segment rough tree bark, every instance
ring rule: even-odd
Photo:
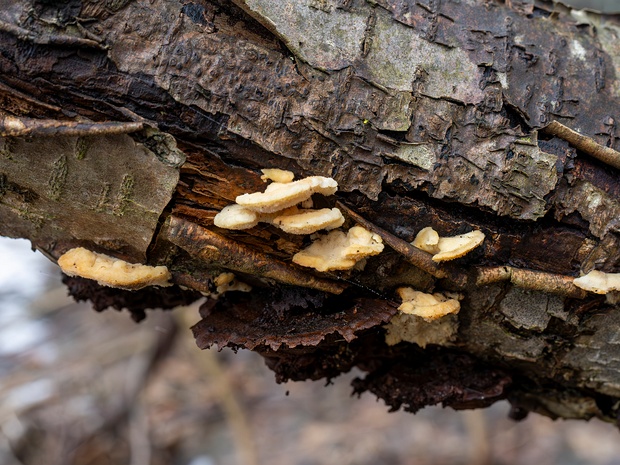
[[[128,307],[137,320],[151,306],[171,307],[213,290],[213,277],[228,269],[253,286],[252,293],[229,293],[202,306],[202,321],[193,328],[199,347],[226,346],[259,351],[280,380],[330,378],[357,365],[368,374],[354,382],[356,391],[372,390],[392,407],[413,410],[438,402],[457,408],[481,407],[507,397],[518,419],[531,409],[552,416],[617,420],[620,410],[620,310],[612,298],[587,293],[573,286],[572,279],[591,270],[620,272],[620,188],[617,123],[620,113],[620,19],[576,11],[540,0],[299,0],[284,2],[265,0],[94,0],[0,0],[0,108],[4,111],[0,136],[0,235],[26,238],[52,259],[78,245],[134,262],[168,265],[178,286],[132,292],[103,288],[80,278],[65,279],[75,297],[91,299],[97,308]],[[290,257],[310,240],[264,225],[243,232],[213,227],[213,216],[239,194],[263,190],[259,168],[291,169],[297,176],[324,175],[338,180],[338,195],[314,201],[332,207],[337,200],[350,226],[357,222],[381,234],[388,247],[361,271],[315,273],[292,264]],[[457,291],[463,294],[456,334],[424,349],[409,342],[386,346],[384,325],[397,311],[396,287],[404,285],[427,291]],[[441,267],[407,245],[419,230],[430,224],[443,236],[481,229],[488,239],[475,252]]]

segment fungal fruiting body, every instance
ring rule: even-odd
[[[429,294],[417,291],[409,287],[403,287],[396,290],[403,302],[398,309],[404,313],[418,316],[428,321],[432,321],[453,313],[458,313],[460,309],[460,304],[459,300],[448,297],[440,293]]]
[[[337,182],[333,179],[320,176],[312,176],[300,180],[287,183],[281,183],[275,182],[267,186],[264,192],[260,192],[240,195],[236,199],[236,203],[255,211],[262,213],[272,213],[293,206],[310,198],[313,194],[318,193],[326,196],[333,195],[337,190]]]
[[[458,320],[457,316],[453,314],[445,316],[436,320],[428,321],[418,316],[401,313],[397,313],[384,327],[386,330],[385,342],[389,345],[394,345],[404,341],[414,343],[423,348],[430,344],[439,345],[447,345],[454,340],[458,330]]]
[[[230,291],[249,292],[252,290],[252,286],[243,282],[239,281],[233,273],[229,272],[224,272],[219,275],[214,279],[214,283],[216,286],[216,292],[215,297]]]
[[[318,176],[313,176],[293,182],[293,172],[275,169],[263,169],[263,180],[275,180],[262,192],[241,195],[236,198],[237,203],[227,206],[214,217],[214,224],[220,228],[237,230],[248,229],[255,226],[260,222],[273,224],[289,234],[311,234],[320,230],[330,230],[341,226],[344,222],[344,217],[338,208],[313,210],[311,196],[316,193],[324,195],[333,195],[337,190],[337,183],[334,179]],[[305,208],[298,209],[298,204]]]
[[[294,177],[294,173],[290,171],[275,168],[273,169],[265,168],[267,169],[261,169],[262,174],[261,179],[265,182],[269,180],[280,183],[289,183],[293,181]]]
[[[259,214],[240,205],[236,204],[231,204],[222,209],[214,218],[214,224],[221,228],[235,230],[240,230],[252,228],[259,223]]]
[[[594,270],[581,277],[573,280],[574,285],[584,290],[599,294],[606,294],[615,291],[620,291],[620,273],[606,273]]]
[[[384,246],[380,236],[371,232],[360,226],[353,226],[346,235],[343,231],[333,231],[317,240],[307,247],[293,256],[293,262],[306,267],[310,267],[322,272],[333,270],[347,270],[353,268],[357,262],[367,257],[379,254],[383,251]]]
[[[296,207],[292,207],[273,213],[259,213],[237,204],[232,204],[221,210],[214,218],[214,224],[222,229],[240,230],[252,228],[260,222],[273,224],[289,234],[311,234],[320,230],[330,230],[341,226],[344,222],[344,217],[338,208],[326,208],[318,210],[306,209],[300,209]]]
[[[311,234],[321,229],[330,230],[340,227],[344,222],[344,217],[338,208],[325,208],[318,210],[300,210],[296,213],[292,214],[286,214],[275,217],[272,223],[284,231],[291,234]]]
[[[128,290],[137,290],[149,286],[170,286],[171,275],[166,266],[151,266],[139,264],[134,264],[103,254],[92,252],[82,247],[70,249],[58,259],[58,264],[64,273],[70,276],[77,276],[97,281],[100,285]]]
[[[468,233],[450,237],[440,237],[433,228],[427,227],[420,231],[412,243],[416,247],[427,252],[434,254],[432,260],[436,262],[447,261],[462,257],[483,243],[485,236],[481,231],[475,230]]]
[[[460,309],[459,295],[452,296],[439,293],[429,294],[417,291],[409,287],[403,287],[396,290],[403,302],[398,308],[400,312],[394,316],[386,326],[386,343],[391,346],[403,341],[415,343],[423,348],[429,344],[444,345],[450,342],[456,335],[458,328],[458,320],[456,316]]]
[[[475,230],[468,233],[451,237],[439,238],[438,246],[439,250],[431,259],[436,262],[452,260],[463,256],[475,248],[482,244],[485,238],[485,234],[478,230]]]
[[[338,184],[334,179],[320,176],[312,176],[296,181],[292,181],[292,173],[273,169],[263,169],[263,180],[275,180],[262,192],[241,195],[236,198],[236,204],[227,206],[214,217],[214,224],[219,227],[229,229],[245,229],[250,228],[261,222],[269,223],[290,234],[304,235],[311,234],[321,230],[332,230],[343,225],[345,219],[339,208],[312,209],[312,194],[333,195],[337,190]],[[384,247],[380,236],[359,226],[350,229],[348,233],[333,231],[293,256],[292,262],[321,271],[351,269],[364,258],[380,253]],[[309,208],[298,208],[299,204]]]
[[[439,236],[437,232],[431,227],[425,227],[417,234],[412,244],[414,246],[420,249],[433,254],[440,252],[438,246],[439,240]]]

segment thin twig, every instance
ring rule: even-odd
[[[136,405],[133,406],[129,421],[129,429],[130,461],[130,465],[151,465],[152,446],[149,437],[149,428],[148,419],[142,405],[140,405],[140,400],[136,400]]]
[[[317,277],[249,247],[213,232],[196,224],[178,217],[170,216],[162,230],[162,234],[172,243],[188,252],[194,257],[198,258],[210,264],[259,277],[269,278],[282,283],[315,289],[334,294],[340,294],[347,287],[345,284]]]
[[[490,436],[486,414],[486,410],[468,410],[463,413],[464,426],[467,432],[467,439],[470,446],[469,451],[469,459],[468,463],[471,465],[488,465],[492,464],[492,456],[489,438]]]
[[[552,121],[549,125],[542,129],[543,132],[556,136],[568,142],[573,146],[588,155],[610,166],[620,169],[620,152],[608,147],[599,144],[589,137],[581,134],[556,121]]]
[[[6,115],[0,115],[0,137],[38,136],[50,137],[55,136],[91,136],[100,135],[123,134],[134,132],[144,128],[144,124],[140,122],[106,122],[102,123],[78,122],[49,119],[43,119],[23,118]]]
[[[480,286],[503,281],[508,281],[517,287],[524,289],[563,295],[569,297],[582,299],[587,296],[587,292],[579,288],[573,284],[573,277],[537,271],[521,269],[508,266],[500,266],[502,267],[478,268],[476,271],[476,278],[475,285]]]
[[[408,261],[417,267],[438,278],[442,278],[449,282],[458,289],[465,290],[473,285],[480,286],[504,281],[508,281],[515,286],[524,289],[552,293],[580,299],[587,297],[587,293],[573,284],[573,278],[569,276],[522,269],[506,266],[483,268],[474,268],[473,273],[469,274],[465,271],[449,267],[440,267],[431,259],[431,255],[419,249],[370,222],[340,202],[337,202],[338,207],[345,211],[350,217],[370,231],[380,235],[385,242]]]
[[[384,242],[404,257],[408,262],[425,271],[429,274],[437,278],[448,278],[448,273],[437,265],[431,258],[431,254],[413,246],[409,243],[373,223],[369,221],[358,213],[352,210],[341,202],[337,202],[336,205],[355,221],[371,232],[379,235]]]
[[[195,356],[197,364],[201,366],[209,378],[210,383],[214,386],[221,406],[225,414],[227,423],[229,424],[239,457],[239,463],[250,465],[258,465],[258,461],[255,437],[244,409],[233,384],[230,379],[229,374],[222,366],[218,359],[216,352],[208,349],[203,351],[198,350],[193,338],[185,338],[188,349]],[[196,321],[192,321],[188,312],[174,312],[181,326],[192,326]]]
[[[108,49],[105,45],[90,39],[81,38],[65,34],[38,34],[35,32],[7,22],[0,20],[0,31],[11,34],[19,39],[31,42],[36,44],[47,45],[78,46],[78,47],[93,48],[103,50]]]
[[[40,108],[58,113],[62,112],[62,108],[38,100],[32,96],[28,95],[13,88],[1,82],[0,83],[0,91],[3,92],[9,96],[14,99],[18,99]]]
[[[146,358],[139,368],[128,371],[127,385],[117,405],[112,408],[111,412],[106,415],[102,424],[98,426],[97,430],[88,433],[74,441],[70,448],[74,453],[78,450],[80,445],[89,442],[93,436],[101,434],[101,431],[117,429],[119,424],[129,420],[138,401],[138,397],[145,388],[161,361],[166,358],[175,344],[179,330],[173,315],[166,314],[160,325],[161,330],[156,333],[156,338]]]

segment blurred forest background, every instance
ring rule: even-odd
[[[259,356],[246,351],[199,351],[188,328],[198,320],[198,303],[172,312],[150,311],[146,320],[136,325],[127,315],[110,310],[97,315],[87,303],[75,303],[68,297],[57,268],[40,254],[31,252],[28,241],[0,238],[0,358],[0,465],[96,465],[119,464],[144,465],[376,465],[463,465],[504,464],[620,465],[620,443],[617,426],[599,422],[554,421],[533,414],[518,424],[508,418],[509,404],[499,403],[486,410],[457,412],[439,407],[427,408],[415,415],[403,412],[388,413],[388,408],[368,393],[358,399],[351,396],[350,382],[357,372],[335,379],[331,385],[319,382],[277,384]],[[609,12],[620,12],[620,0],[575,0],[563,2]]]

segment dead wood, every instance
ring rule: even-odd
[[[72,247],[81,246],[128,261],[169,266],[175,283],[205,293],[215,293],[217,275],[231,271],[254,288],[251,293],[229,293],[206,303],[194,333],[200,346],[246,347],[262,353],[280,380],[332,377],[357,365],[369,374],[355,383],[355,391],[372,390],[394,408],[404,405],[412,411],[434,402],[469,409],[507,397],[519,411],[534,410],[555,417],[616,420],[620,412],[619,309],[613,297],[588,293],[574,286],[572,279],[593,270],[620,272],[620,218],[617,120],[620,116],[620,24],[617,17],[593,13],[573,14],[570,9],[541,0],[430,0],[426,1],[298,0],[286,4],[266,0],[206,1],[139,0],[115,2],[0,0],[0,235],[27,238],[53,260]],[[349,227],[358,222],[382,236],[387,248],[359,271],[315,273],[291,263],[291,257],[310,242],[264,223],[243,232],[215,228],[212,217],[239,195],[264,189],[260,168],[288,169],[297,176],[332,176],[340,186],[335,197],[314,197],[316,207],[342,206]],[[396,312],[398,287],[462,293],[457,332],[423,349],[409,342],[386,346],[384,325]],[[479,229],[487,236],[483,245],[464,257],[439,266],[408,244],[427,225],[444,237]],[[141,318],[144,304],[120,291],[71,280],[73,295],[128,308]],[[164,307],[199,296],[172,286],[149,295]]]

